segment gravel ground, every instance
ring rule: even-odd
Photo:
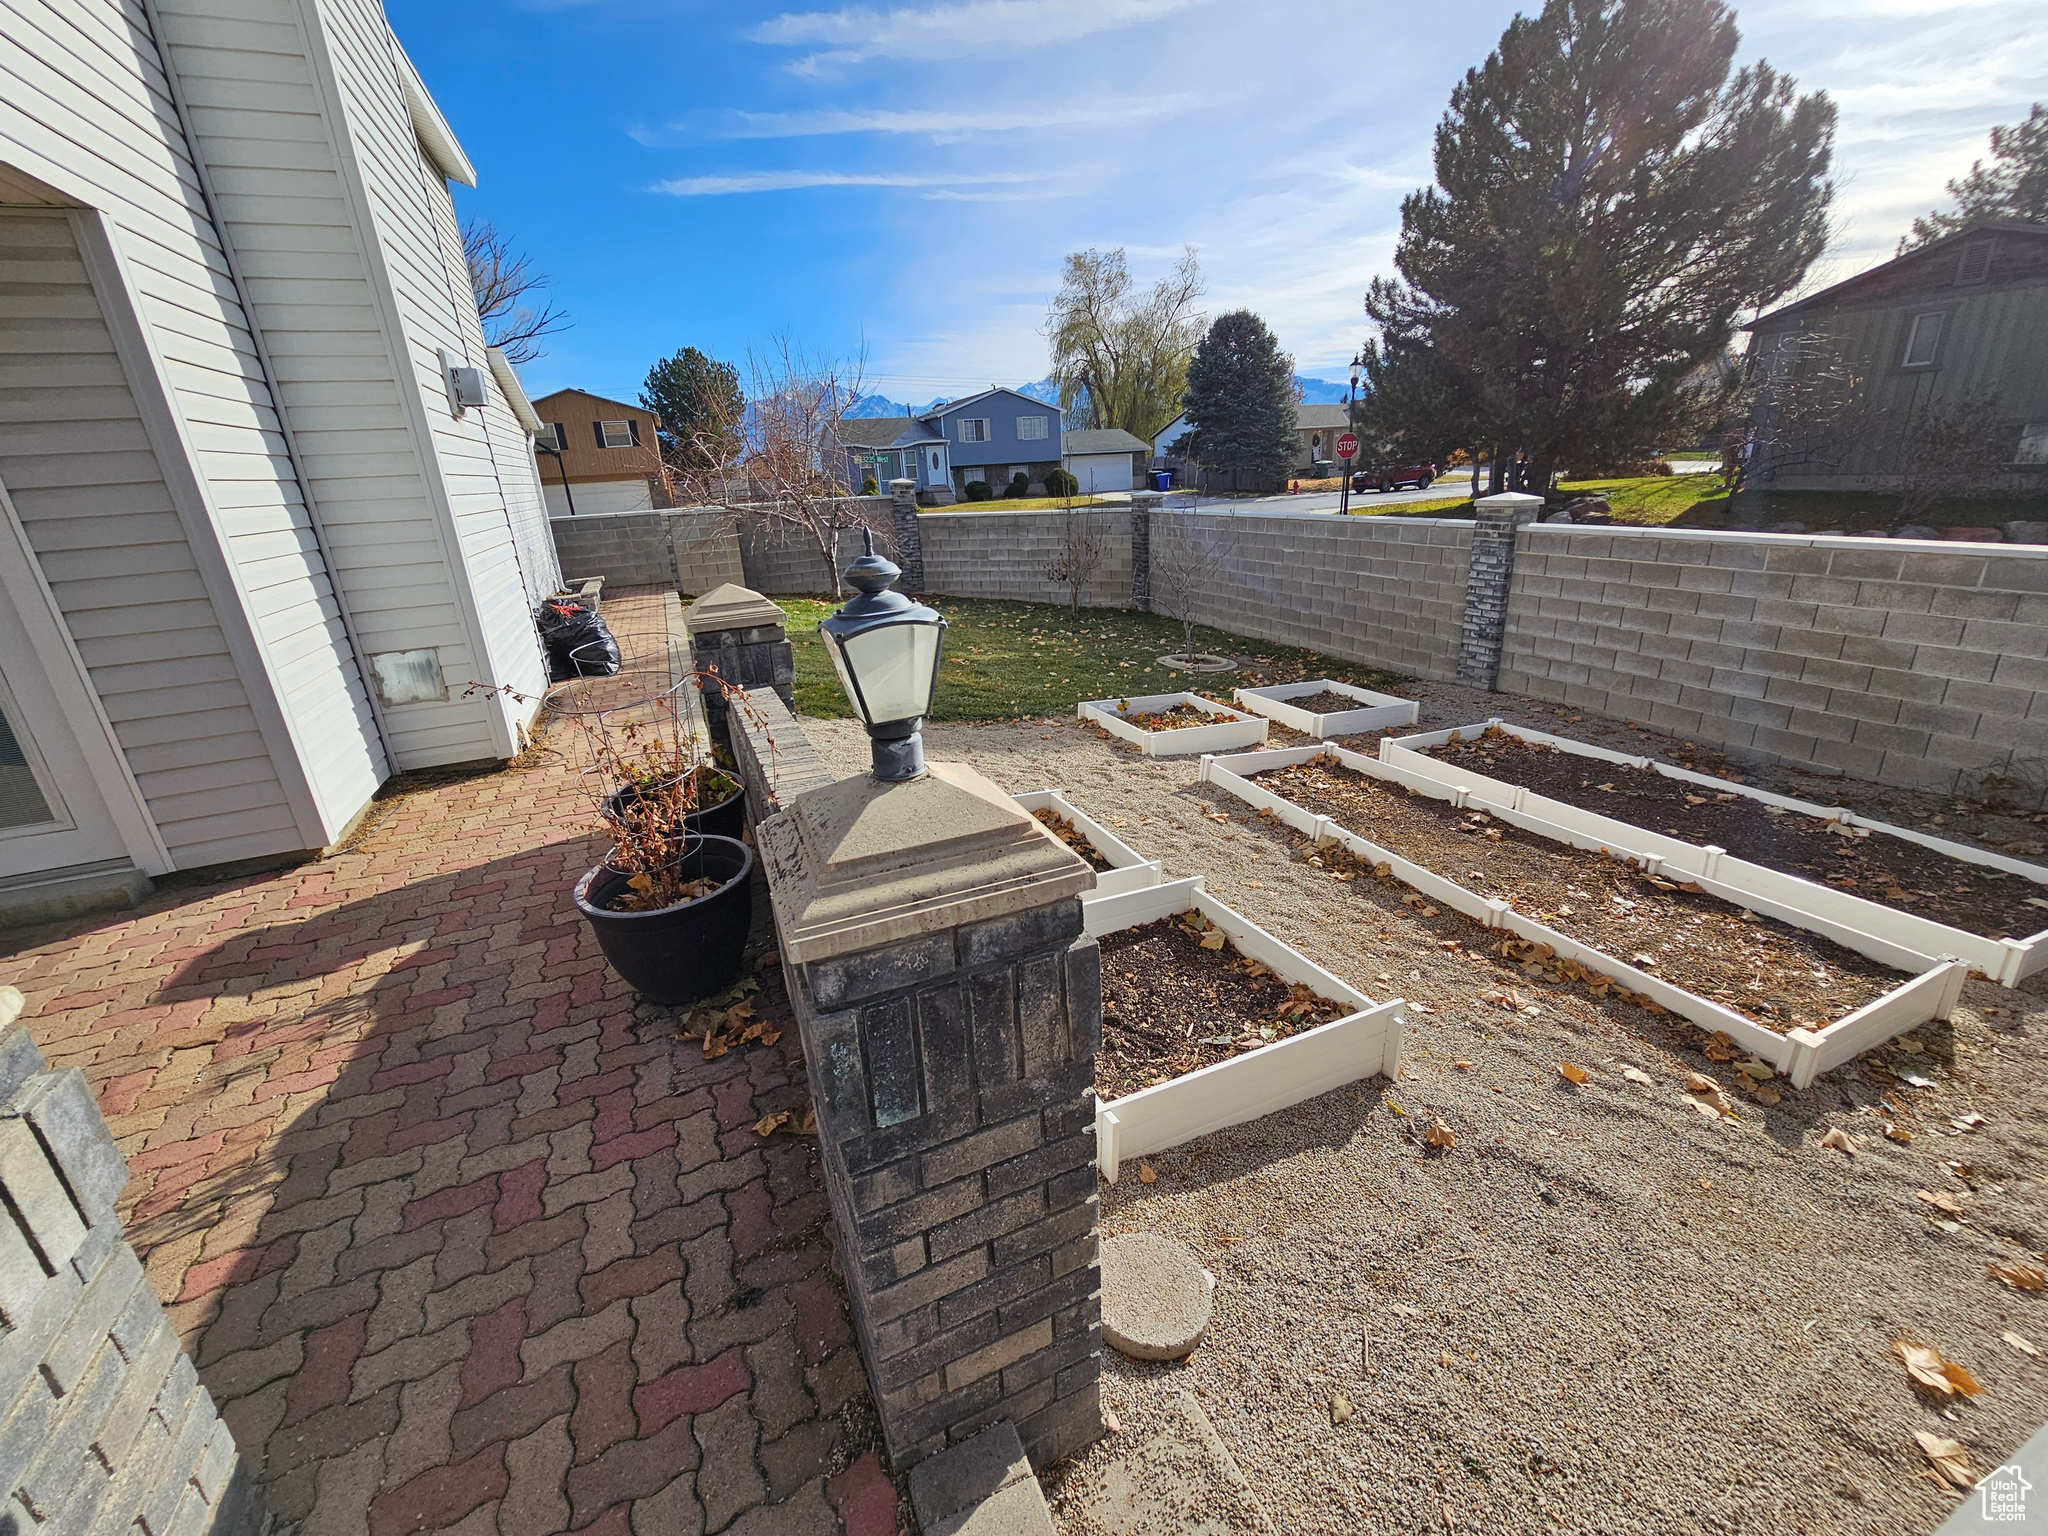
[[[1408,1064],[1399,1083],[1369,1080],[1153,1159],[1158,1181],[1104,1186],[1103,1230],[1162,1230],[1190,1243],[1222,1281],[1211,1336],[1187,1363],[1147,1367],[1109,1357],[1104,1401],[1128,1417],[1150,1419],[1174,1389],[1196,1392],[1281,1530],[1319,1532],[1930,1532],[1952,1508],[1912,1437],[1920,1429],[1962,1442],[1981,1474],[2048,1418],[2048,1295],[2010,1292],[1988,1276],[1986,1261],[2038,1260],[2048,1240],[2048,977],[2012,993],[1972,981],[1954,1023],[1922,1030],[1925,1053],[1890,1056],[1933,1086],[1910,1089],[1858,1062],[1767,1111],[1738,1098],[1740,1120],[1703,1119],[1679,1081],[1690,1070],[1732,1085],[1690,1026],[1439,947],[1477,932],[1451,913],[1424,920],[1377,881],[1340,885],[1295,859],[1280,831],[1201,817],[1238,804],[1196,785],[1193,759],[1145,759],[1066,720],[926,728],[931,757],[969,762],[1009,789],[1058,788],[1176,876],[1203,874],[1211,891],[1369,994],[1410,999]],[[1452,686],[1417,685],[1425,730],[1498,715],[1663,757],[1674,742]],[[1890,1346],[1899,1337],[1933,1345],[1974,1374],[1982,1395],[1948,1408],[1916,1396]],[[1948,810],[1942,798],[1772,773],[1771,786],[1892,816]],[[865,766],[865,740],[850,722],[804,722],[821,753],[843,773]],[[1459,1134],[1455,1150],[1425,1154],[1414,1127],[1435,1114]],[[1511,984],[1536,1013],[1512,1014],[1483,1000]],[[1817,1145],[1837,1125],[1861,1145],[1854,1157]],[[1329,1398],[1341,1391],[1355,1414],[1333,1426]],[[1583,1088],[1560,1078],[1561,1060],[1590,1072]],[[1886,1121],[1914,1134],[1910,1146],[1883,1139]],[[1959,1221],[1919,1196],[1952,1195]],[[2003,1339],[2010,1331],[2043,1350],[2035,1359]],[[1984,1117],[1973,1133],[1949,1127],[1966,1112]],[[1114,1436],[1081,1463],[1116,1453]]]

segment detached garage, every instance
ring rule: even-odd
[[[1067,472],[1074,476],[1082,493],[1089,494],[1139,489],[1151,451],[1149,443],[1121,429],[1068,429],[1062,433],[1062,463]]]

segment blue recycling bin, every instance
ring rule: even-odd
[[[1151,472],[1152,488],[1158,492],[1166,492],[1171,489],[1172,479],[1172,471],[1159,470]]]

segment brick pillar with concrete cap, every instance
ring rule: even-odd
[[[903,572],[896,585],[906,595],[925,592],[925,580],[915,481],[909,478],[899,478],[889,481],[896,562]]]
[[[1456,680],[1467,685],[1493,691],[1498,681],[1517,534],[1521,528],[1534,521],[1544,502],[1541,496],[1510,492],[1476,500]]]
[[[1162,507],[1165,499],[1161,493],[1140,491],[1131,495],[1130,532],[1131,606],[1148,611],[1151,606],[1150,580],[1151,514]]]
[[[683,623],[690,636],[693,667],[749,689],[771,687],[785,705],[793,707],[794,653],[785,635],[783,610],[764,595],[734,583],[726,583],[697,599],[683,612]],[[707,680],[700,684],[708,727],[716,739],[727,740],[726,708],[721,690]]]
[[[900,1471],[1004,1418],[1012,1421],[1039,1467],[1099,1438],[1100,1319],[1093,1074],[1101,1020],[1099,949],[1083,930],[1079,898],[1094,873],[990,781],[962,765],[934,764],[923,778],[888,785],[866,775],[806,789],[756,829],[800,1027],[851,1307],[893,1464]]]

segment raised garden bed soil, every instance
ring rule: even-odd
[[[1075,829],[1072,824],[1049,809],[1043,808],[1033,811],[1032,815],[1066,846],[1080,856],[1098,873],[1110,872],[1115,867],[1099,852],[1089,840]]]
[[[1741,909],[1710,895],[1647,875],[1628,861],[1562,844],[1507,825],[1482,811],[1460,811],[1446,803],[1321,759],[1255,774],[1261,786],[1481,895],[1506,900],[1520,913],[1781,1033],[1796,1027],[1822,1028],[1893,990],[1905,977],[1832,941]],[[1541,959],[1503,950],[1510,960]]]
[[[1436,747],[1430,755],[1568,804],[1689,842],[1719,846],[1735,857],[1787,874],[1835,886],[1871,901],[1989,938],[2024,938],[2048,928],[2048,885],[1983,865],[1968,863],[1902,838],[1842,826],[1730,792],[1718,792],[1646,769],[1589,758],[1491,728],[1477,740]]]
[[[1316,714],[1336,714],[1363,710],[1375,707],[1371,702],[1326,689],[1312,695],[1282,700],[1288,706]]]
[[[1107,1102],[1168,1079],[1229,1059],[1344,1016],[1345,1006],[1283,980],[1261,963],[1240,954],[1226,938],[1218,948],[1203,945],[1224,936],[1198,916],[1188,913],[1113,932],[1100,937],[1103,1032],[1095,1069],[1097,1097]]]

